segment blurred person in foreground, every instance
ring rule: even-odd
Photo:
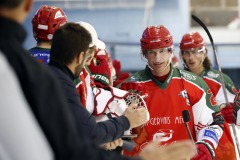
[[[53,151],[54,159],[61,160],[72,159],[70,160],[84,159],[88,156],[88,159],[96,159],[96,155],[100,160],[104,153],[100,150],[98,150],[92,142],[79,135],[84,135],[77,128],[76,122],[72,115],[66,102],[64,101],[65,97],[60,85],[54,76],[50,73],[46,67],[38,63],[23,47],[23,43],[26,37],[26,32],[21,24],[25,19],[31,10],[33,1],[31,0],[0,0],[0,49],[4,55],[15,73],[27,102],[29,106],[47,139],[49,144]],[[95,150],[95,154],[92,154],[93,150]],[[39,81],[43,82],[40,86]],[[31,146],[29,146],[29,150],[31,150]]]
[[[165,135],[161,138],[162,144],[173,144],[180,140],[189,139],[189,136],[183,121],[182,112],[184,110],[188,110],[190,114],[189,128],[198,149],[197,155],[191,159],[196,160],[202,159],[207,160],[213,160],[215,156],[215,150],[217,147],[223,131],[223,119],[219,113],[218,107],[211,100],[212,93],[209,93],[210,90],[205,82],[199,77],[187,71],[177,69],[173,67],[171,62],[173,55],[173,41],[172,36],[166,27],[162,25],[155,26],[150,26],[145,29],[140,40],[141,44],[142,57],[147,61],[146,69],[135,73],[125,81],[128,88],[128,82],[139,83],[144,87],[147,94],[148,95],[145,100],[150,114],[150,121],[143,127],[132,131],[139,136],[134,139],[137,144],[133,152],[124,152],[125,155],[136,155],[150,142],[155,140],[158,136]]]
[[[207,84],[211,90],[213,95],[212,100],[219,106],[226,103],[225,98],[223,94],[223,88],[221,84],[220,76],[218,71],[212,68],[211,61],[208,56],[208,51],[206,47],[206,44],[202,36],[197,32],[188,33],[184,34],[180,43],[180,56],[184,63],[184,70],[190,71],[203,78],[203,79]],[[218,143],[218,147],[216,151],[216,159],[236,159],[236,155],[235,151],[234,144],[229,125],[225,121],[224,126],[224,131],[222,137]],[[227,75],[223,73],[224,82],[227,90],[226,91],[227,95],[230,105],[227,109],[231,109],[234,99],[236,93],[236,89],[231,79]],[[221,110],[222,114],[227,122],[229,118],[225,116],[223,110]],[[233,115],[232,117],[231,119],[233,119]]]
[[[29,106],[26,101],[21,89],[17,78],[12,68],[8,63],[4,55],[0,52],[0,86],[1,90],[0,95],[0,110],[1,108],[0,117],[0,154],[0,160],[14,160],[16,159],[21,160],[53,160],[53,153],[46,139]],[[14,100],[11,99],[14,97]],[[28,151],[31,149],[31,152]]]

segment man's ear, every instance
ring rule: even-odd
[[[204,57],[205,59],[208,55],[208,53],[206,49],[204,53]]]
[[[77,57],[77,64],[81,64],[84,58],[84,52],[81,52]]]
[[[33,0],[25,0],[25,8],[24,8],[27,13],[30,13],[32,9],[33,4]]]

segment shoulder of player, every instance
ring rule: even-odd
[[[209,79],[213,79],[217,81],[220,81],[220,76],[218,71],[214,69],[210,69],[205,71],[206,72],[203,76],[203,77],[207,77]]]
[[[136,72],[129,77],[128,80],[129,81],[134,81],[132,82],[137,81],[145,81],[149,79],[145,72],[145,70],[141,70],[141,71]]]
[[[220,77],[219,71],[218,71],[214,69],[209,69],[211,70],[208,70],[204,76],[205,77],[216,80],[216,81],[221,82]],[[232,83],[232,80],[231,79],[227,74],[223,73],[222,74],[223,78],[225,82]]]
[[[184,70],[179,70],[180,73],[182,78],[183,78],[187,81],[191,83],[193,83],[201,87],[202,88],[206,88],[207,86],[207,85],[203,79],[197,75],[191,72]]]

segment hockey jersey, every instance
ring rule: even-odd
[[[179,140],[189,139],[189,136],[183,120],[182,113],[183,110],[189,110],[191,120],[188,124],[192,135],[195,141],[209,140],[214,146],[216,148],[223,131],[220,126],[221,122],[218,125],[217,118],[218,115],[216,111],[219,111],[211,91],[203,80],[199,77],[192,73],[171,67],[171,70],[167,78],[164,83],[159,82],[151,73],[151,72],[147,65],[145,69],[134,74],[126,81],[131,81],[137,83],[141,83],[145,88],[148,96],[145,100],[150,114],[150,119],[144,127],[134,129],[133,132],[139,136],[134,139],[136,146],[132,152],[124,151],[124,154],[132,156],[137,155],[142,148],[149,142],[154,140],[159,137],[161,138],[161,145],[170,144],[174,143]]]
[[[107,89],[97,88],[95,84],[93,79],[90,74],[91,74],[87,67],[84,67],[79,77],[79,79],[75,80],[76,87],[79,94],[81,103],[85,106],[89,113],[96,117],[95,118],[97,122],[106,120],[110,118],[111,117],[117,117],[123,114],[123,113],[127,107],[127,103],[125,102],[125,98],[130,94],[126,91],[113,87],[108,87]]]
[[[94,111],[93,95],[92,88],[96,86],[95,85],[94,81],[88,68],[86,67],[84,67],[78,78],[79,79],[74,80],[75,85],[78,93],[79,93],[80,97],[80,100],[83,105],[89,112],[91,115]]]
[[[39,62],[44,64],[48,64],[50,59],[50,49],[37,47],[33,47],[35,48],[31,48],[29,51],[32,56],[36,58]]]
[[[215,159],[218,160],[225,160],[229,159],[234,160],[236,159],[236,153],[235,151],[233,137],[232,137],[229,125],[225,121],[224,126],[224,131],[217,148],[215,152],[216,156]],[[219,72],[218,71],[213,69],[207,70],[205,69],[200,75],[208,85],[212,92],[219,107],[222,103],[226,102],[223,92],[223,88],[221,84]],[[237,91],[232,81],[227,75],[223,73],[223,78],[225,83],[226,91],[229,102],[233,103],[236,91]]]

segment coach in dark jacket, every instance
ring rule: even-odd
[[[97,123],[93,116],[91,116],[87,110],[81,105],[79,96],[73,81],[75,79],[79,76],[83,66],[85,65],[85,62],[91,54],[91,49],[88,49],[89,45],[92,40],[89,32],[84,28],[78,24],[72,23],[67,23],[58,29],[55,33],[53,38],[52,43],[50,54],[50,60],[49,65],[51,69],[56,76],[61,82],[61,84],[65,91],[67,99],[66,99],[72,111],[78,122],[78,126],[87,136],[93,140],[98,144],[100,144],[113,141],[123,136],[124,132],[130,128],[130,123],[132,128],[136,127],[146,122],[147,118],[147,112],[145,108],[133,109],[127,108],[125,112],[125,116],[123,116],[102,122]],[[133,120],[135,124],[133,126]]]

